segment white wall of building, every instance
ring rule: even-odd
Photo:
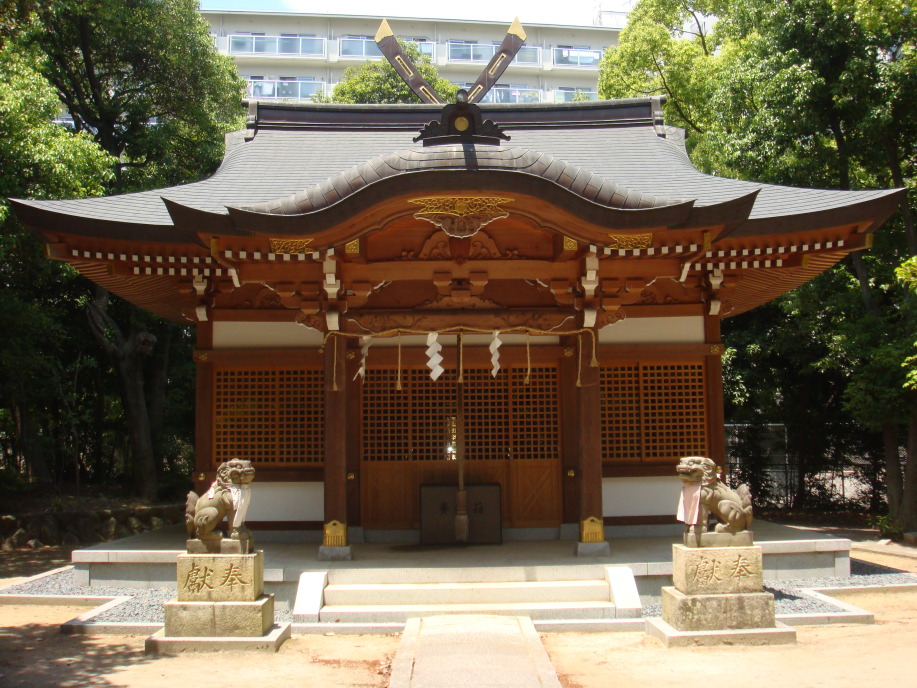
[[[672,477],[638,477],[604,478],[602,483],[603,515],[607,517],[632,516],[656,516],[676,513],[681,485],[681,481],[677,479],[673,466]]]
[[[286,482],[282,483],[260,482],[256,480],[252,485],[252,500],[246,518],[249,522],[266,521],[324,521],[324,501],[323,482]]]
[[[292,322],[245,322],[217,321],[213,324],[213,349],[282,348],[319,348],[323,342],[323,334],[317,330]]]
[[[285,79],[302,79],[314,82],[325,90],[339,82],[346,67],[363,63],[368,59],[342,53],[340,38],[374,37],[382,17],[249,12],[203,11],[202,16],[209,22],[219,50],[235,58],[240,75],[259,84],[259,88],[253,88],[252,98],[280,98],[277,81]],[[524,27],[527,34],[526,47],[538,49],[538,59],[531,63],[529,59],[512,63],[502,77],[493,94],[494,102],[532,102],[532,97],[546,103],[568,100],[577,89],[594,97],[597,89],[598,61],[586,55],[593,53],[596,58],[609,46],[617,43],[618,29],[605,26],[571,26],[533,25]],[[397,36],[435,44],[433,58],[441,76],[455,83],[464,84],[474,82],[486,64],[486,60],[449,59],[449,44],[455,42],[488,45],[498,44],[504,38],[508,23],[410,18],[396,18],[389,23]],[[324,55],[265,54],[230,52],[230,36],[244,34],[313,36],[325,40]],[[312,94],[307,88],[301,94]]]
[[[599,332],[599,343],[604,344],[683,344],[704,342],[704,318],[700,316],[679,316],[677,317],[640,318],[625,319],[602,328]]]

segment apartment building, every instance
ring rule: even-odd
[[[249,95],[258,99],[300,101],[311,101],[319,92],[329,92],[341,79],[345,68],[382,58],[373,39],[383,17],[238,11],[201,11],[202,16],[210,23],[219,50],[235,59],[240,75],[249,82]],[[602,12],[598,17],[604,26],[526,25],[524,16],[520,16],[528,39],[496,87],[490,91],[483,102],[518,103],[571,101],[577,92],[590,99],[597,98],[598,65],[606,47],[615,44],[627,13]],[[512,18],[504,22],[449,20],[392,17],[389,23],[397,36],[416,43],[438,68],[440,76],[462,86],[473,84],[503,38]]]

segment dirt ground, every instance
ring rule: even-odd
[[[859,688],[863,685],[912,685],[917,671],[917,591],[904,593],[858,592],[843,595],[844,600],[876,613],[876,625],[799,626],[796,646],[667,649],[641,633],[542,634],[542,639],[565,688],[604,688],[615,685],[644,685],[656,688],[708,688],[713,685],[771,688],[789,681],[797,688]],[[81,607],[0,605],[0,687],[67,688],[82,686],[157,688],[200,674],[203,658],[199,655],[154,658],[143,655],[144,636],[64,636],[57,626],[87,610]],[[295,636],[274,655],[220,654],[218,662],[229,661],[233,684],[256,685],[269,681],[272,688],[315,686],[334,688],[387,687],[391,661],[400,641],[399,636]],[[917,572],[917,560],[859,551],[855,556],[900,569]]]

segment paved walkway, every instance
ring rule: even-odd
[[[392,666],[390,688],[560,688],[561,684],[531,620],[525,617],[474,615],[450,615],[408,620]]]

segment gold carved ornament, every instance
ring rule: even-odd
[[[333,520],[331,522],[324,524],[323,531],[323,546],[328,547],[347,547],[347,525],[339,521]]]
[[[294,239],[270,238],[271,252],[275,254],[311,254],[315,250],[309,247],[313,240],[312,238],[300,239]]]
[[[430,222],[441,229],[450,236],[458,238],[466,238],[474,235],[484,226],[498,219],[508,217],[509,213],[500,206],[504,203],[512,202],[513,199],[497,197],[479,197],[436,196],[413,199],[408,201],[423,208],[414,214],[415,218]]]
[[[608,248],[615,249],[626,249],[624,250],[651,248],[653,244],[653,234],[649,233],[643,234],[617,234],[609,233]]]
[[[595,517],[589,517],[581,522],[580,535],[580,542],[585,543],[598,543],[605,542],[603,521]]]

